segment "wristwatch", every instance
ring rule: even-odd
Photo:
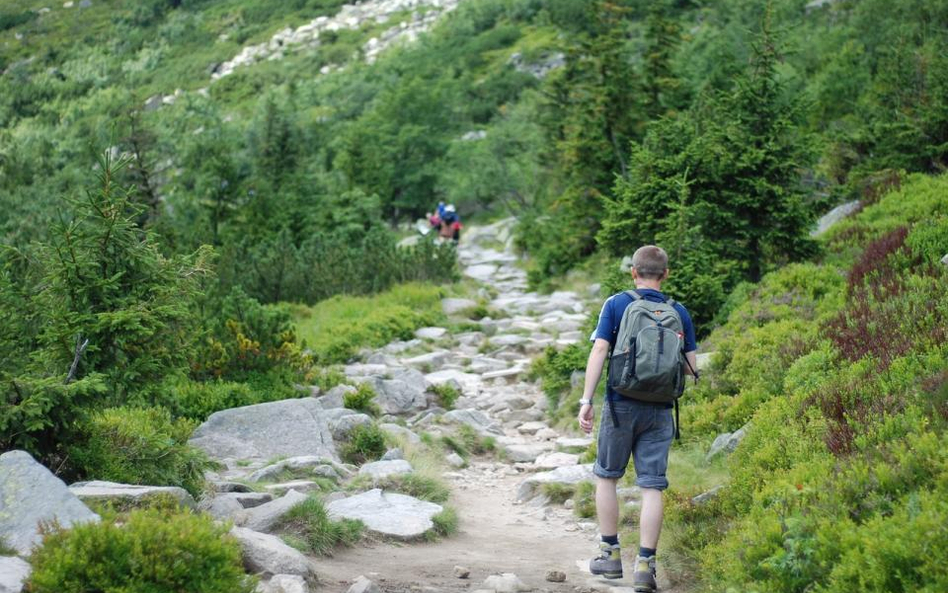
[[[592,405],[593,402],[592,399],[580,399],[579,402],[580,405]]]

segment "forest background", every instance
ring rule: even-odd
[[[691,308],[703,340],[718,348],[718,377],[691,400],[695,440],[754,421],[758,430],[730,467],[735,488],[699,509],[680,494],[683,562],[702,564],[709,587],[745,582],[766,591],[835,590],[886,585],[876,590],[945,590],[943,554],[902,533],[925,534],[924,526],[948,523],[943,427],[946,417],[944,254],[948,249],[943,171],[948,159],[948,1],[693,1],[480,0],[464,2],[418,42],[387,51],[369,64],[361,56],[365,42],[396,21],[339,31],[313,51],[297,51],[211,79],[218,64],[279,31],[340,10],[339,0],[102,2],[45,12],[43,1],[0,5],[0,319],[0,447],[27,449],[64,476],[175,482],[198,488],[202,463],[184,443],[194,424],[219,409],[299,395],[294,384],[338,381],[331,365],[439,319],[440,292],[458,278],[452,247],[424,241],[409,249],[396,246],[407,225],[442,200],[456,204],[467,221],[514,214],[535,288],[552,290],[579,272],[620,288],[617,260],[642,243],[658,242],[669,251],[675,269],[667,290]],[[141,433],[176,445],[166,464],[142,469],[101,443]],[[582,351],[549,352],[538,368],[558,404],[570,400],[561,378],[581,366]],[[863,212],[825,238],[810,236],[816,217],[836,204],[858,199]],[[332,302],[339,325],[301,341],[301,321]],[[714,568],[721,546],[730,552],[723,568]]]

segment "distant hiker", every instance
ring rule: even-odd
[[[666,470],[670,446],[677,433],[677,400],[684,388],[685,374],[695,375],[697,345],[692,321],[686,309],[660,292],[662,282],[668,277],[668,258],[666,252],[657,246],[650,245],[639,248],[633,255],[631,272],[635,289],[611,296],[603,305],[596,330],[591,338],[594,342],[588,359],[578,420],[583,431],[592,432],[594,415],[592,401],[605,361],[609,360],[606,394],[598,438],[597,459],[593,470],[597,477],[596,504],[601,536],[600,555],[590,561],[590,572],[611,579],[621,578],[623,574],[617,529],[619,511],[616,488],[618,480],[624,475],[631,455],[634,465],[637,486],[641,489],[640,542],[633,577],[634,591],[649,593],[656,591],[656,551],[663,519],[662,491],[667,488]]]
[[[460,219],[453,204],[445,206],[441,216],[440,237],[447,239],[452,239],[455,243],[459,241],[461,226]]]
[[[426,217],[432,229],[440,229],[441,225],[441,216],[436,212],[434,213],[426,213]]]

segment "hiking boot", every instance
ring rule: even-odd
[[[619,579],[623,576],[620,547],[619,545],[612,545],[605,542],[600,542],[600,548],[601,552],[599,556],[592,559],[589,564],[590,572],[594,575],[600,575],[608,579]]]
[[[633,576],[633,588],[636,593],[653,593],[657,590],[656,575],[656,561],[654,556],[647,557],[637,556],[635,563],[635,570]]]

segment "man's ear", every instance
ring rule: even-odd
[[[630,267],[630,271],[632,279],[634,280],[638,278],[636,270],[634,267]]]
[[[669,276],[669,270],[670,269],[666,268],[664,274],[662,278],[662,281],[667,280]]]

